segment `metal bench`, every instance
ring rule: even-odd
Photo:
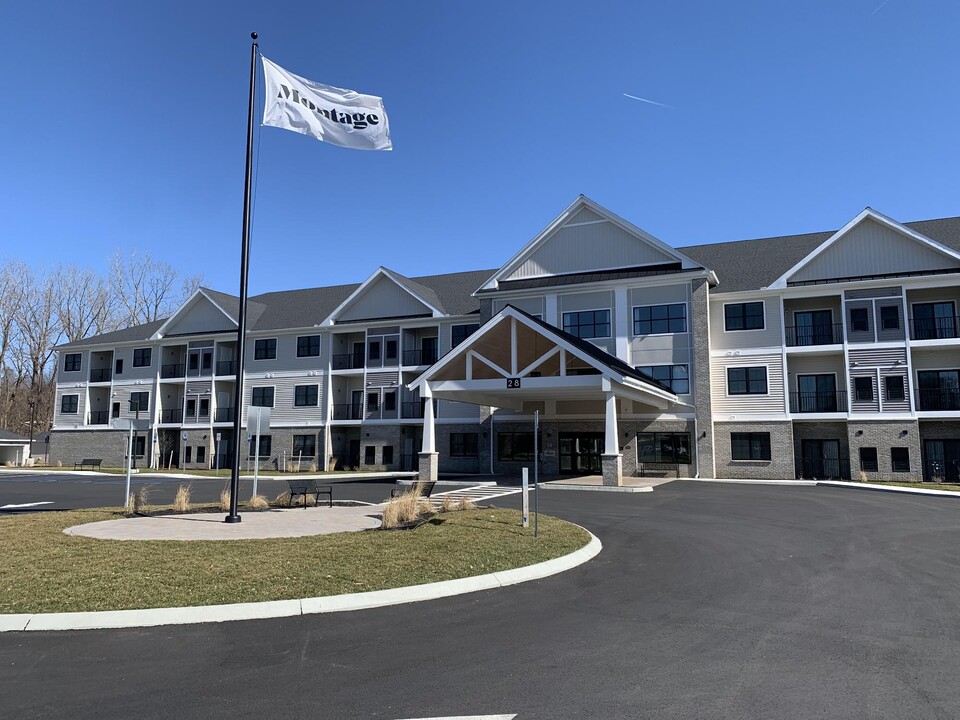
[[[86,458],[74,464],[74,470],[83,470],[84,466],[89,466],[91,470],[97,469],[97,470],[101,469],[102,459],[90,458]]]
[[[669,472],[673,472],[678,479],[680,475],[678,463],[648,462],[642,462],[639,467],[639,473],[640,477],[644,477],[657,476],[654,474],[659,473],[664,476]]]
[[[313,496],[315,501],[315,507],[319,506],[319,499],[320,495],[327,495],[328,507],[332,507],[332,486],[328,485],[319,486],[315,480],[293,479],[287,479],[290,497],[288,505],[292,507],[295,499],[299,496],[303,496],[303,508],[307,507],[308,496]]]
[[[421,498],[429,498],[436,483],[435,481],[412,482],[408,481],[397,481],[396,487],[391,490],[391,498],[408,493],[416,491]]]

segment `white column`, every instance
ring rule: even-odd
[[[605,436],[604,455],[615,455],[619,454],[619,443],[616,406],[616,398],[613,392],[607,392],[605,402]]]
[[[421,397],[425,397],[426,401],[424,405],[424,417],[422,447],[421,452],[426,453],[436,453],[435,424],[435,419],[432,395],[426,382],[424,384],[421,390]]]
[[[630,363],[628,340],[630,312],[629,308],[627,287],[616,287],[614,293],[614,306],[613,311],[615,335],[615,355],[625,362]]]

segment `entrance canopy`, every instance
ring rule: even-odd
[[[663,411],[673,404],[684,405],[669,388],[635,370],[624,362],[587,341],[565,332],[509,304],[463,342],[447,354],[410,385],[410,390],[419,390],[421,397],[430,397],[517,410],[522,410],[524,401],[564,400],[602,400],[611,395]]]

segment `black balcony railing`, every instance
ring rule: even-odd
[[[182,364],[163,364],[161,367],[161,378],[181,378],[185,376],[185,365],[181,363]]]
[[[104,369],[90,369],[90,382],[94,383],[99,382],[109,382],[111,379],[111,371],[108,367]]]
[[[791,392],[790,397],[790,413],[821,413],[846,412],[847,408],[846,392]]]
[[[791,347],[816,346],[842,343],[843,328],[842,324],[827,324],[804,326],[786,326],[785,331],[786,346]]]
[[[401,418],[423,418],[423,403],[419,401],[413,402],[403,402],[401,405]]]
[[[408,366],[413,366],[432,365],[438,360],[436,350],[415,350],[405,350],[403,353],[403,365]]]
[[[952,339],[960,337],[960,317],[951,316],[932,318],[915,318],[910,321],[911,339],[917,340],[940,339]]]
[[[336,354],[332,356],[332,369],[336,370],[353,369],[362,369],[364,366],[364,356],[361,354]]]
[[[917,410],[924,411],[956,411],[960,410],[960,390],[956,389],[926,389],[922,388],[917,390]]]
[[[160,423],[183,423],[183,408],[162,410],[160,414]]]
[[[109,424],[109,411],[90,411],[88,418],[88,425],[104,425]]]
[[[218,361],[216,365],[216,375],[237,375],[238,364],[237,361],[230,360],[228,361]]]
[[[225,408],[217,408],[215,412],[215,422],[233,422],[235,418],[235,408],[231,407]]]
[[[797,476],[802,479],[850,479],[850,469],[849,458],[828,458],[804,459],[799,457],[796,461]]]
[[[363,415],[363,407],[359,404],[343,403],[333,405],[333,420],[355,420],[362,419]]]

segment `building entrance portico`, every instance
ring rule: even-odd
[[[603,419],[603,430],[568,428],[557,439],[557,459],[561,464],[561,471],[602,473],[605,484],[622,485],[622,463],[618,416],[628,407],[632,413],[659,414],[684,405],[669,388],[647,377],[591,343],[556,328],[512,306],[506,307],[410,385],[420,396],[469,403],[501,409],[508,420],[513,412],[524,418],[538,410],[543,420],[568,421]],[[420,472],[423,479],[435,479],[439,465],[435,419],[431,402],[425,405],[422,451],[420,457]],[[498,443],[498,460],[523,462],[527,456],[503,456],[504,443]]]

